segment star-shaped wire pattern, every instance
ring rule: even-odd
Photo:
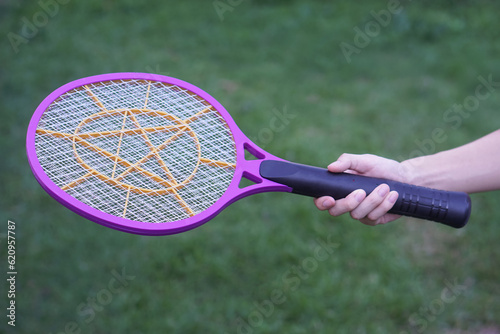
[[[79,87],[66,93],[54,101],[43,114],[37,128],[35,142],[38,159],[49,178],[65,192],[86,204],[107,213],[133,220],[152,223],[171,222],[191,217],[206,209],[220,198],[231,181],[235,170],[236,156],[234,140],[228,126],[216,109],[197,95],[180,87],[153,81],[139,80],[121,80],[96,83]]]

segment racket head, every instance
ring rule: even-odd
[[[34,113],[28,127],[26,142],[28,161],[35,177],[45,191],[63,205],[87,219],[114,229],[136,234],[149,235],[165,235],[183,232],[199,226],[210,220],[231,203],[249,195],[267,191],[292,191],[288,187],[260,177],[259,166],[263,160],[282,160],[261,149],[245,136],[225,109],[217,100],[196,86],[175,78],[147,73],[112,73],[83,78],[69,83],[57,89],[43,100]],[[171,166],[165,149],[180,137],[174,138],[178,132],[187,139],[172,151],[175,159],[183,150],[181,145],[189,141],[192,153],[197,156],[190,169],[178,180],[179,175],[169,171]],[[127,144],[128,136],[144,141],[142,147],[144,164],[137,159],[128,161],[127,152],[137,151],[133,143]],[[126,181],[127,170],[138,173],[150,179],[139,186],[132,181]],[[161,169],[148,169],[145,165],[155,157]],[[204,145],[210,145],[215,157],[204,158]],[[239,183],[244,176],[256,184],[241,188]],[[215,126],[218,130],[212,138],[205,126]],[[245,160],[245,149],[258,159],[254,160]],[[149,138],[155,134],[164,135],[163,139],[155,142]],[[105,149],[95,142],[96,138],[104,139]],[[201,171],[210,167],[217,171],[210,173]],[[118,143],[114,150],[110,149],[109,142]],[[104,165],[118,170],[100,170]],[[137,214],[127,212],[132,207],[137,208]],[[90,165],[87,159],[91,154],[100,158],[92,158]],[[223,156],[227,161],[217,160],[217,154]],[[158,106],[147,106],[153,99]],[[142,185],[158,182],[155,187]],[[92,183],[92,187],[85,188],[84,183]],[[205,115],[212,115],[210,120],[204,120]],[[163,169],[167,175],[159,177]],[[135,99],[135,94],[142,94],[140,98]],[[94,130],[84,130],[92,125]],[[172,168],[180,169],[184,168],[179,165]],[[222,139],[223,144],[217,149]]]

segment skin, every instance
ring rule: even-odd
[[[475,141],[453,149],[426,156],[419,157],[401,162],[369,154],[358,155],[345,153],[328,166],[328,171],[336,173],[343,172],[388,179],[431,188],[471,193],[500,190],[500,135],[500,129]],[[388,185],[382,183],[369,196],[361,189],[354,191],[345,198],[336,201],[331,197],[325,196],[313,200],[318,210],[327,210],[333,216],[338,216],[349,212],[351,217],[367,225],[385,224],[401,217],[387,212],[391,209],[398,197],[398,193],[390,190]]]

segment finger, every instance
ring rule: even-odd
[[[358,220],[362,219],[366,217],[375,209],[383,203],[385,199],[391,190],[387,184],[382,184],[377,187],[367,196],[365,200],[351,212],[351,217]]]
[[[323,210],[328,210],[335,205],[335,201],[332,197],[328,196],[322,196],[324,197],[316,198],[315,197],[314,202],[317,208],[320,210],[325,211]]]
[[[336,201],[335,205],[329,209],[330,215],[334,216],[338,216],[351,211],[357,208],[360,203],[365,199],[366,195],[365,190],[359,189],[350,194],[346,197],[342,199]]]

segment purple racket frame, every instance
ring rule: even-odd
[[[286,161],[264,151],[255,144],[241,131],[225,108],[213,97],[199,88],[191,84],[175,78],[154,74],[153,73],[117,73],[92,76],[73,81],[62,86],[53,92],[43,100],[34,113],[28,127],[26,142],[27,155],[30,166],[37,180],[45,191],[60,203],[76,213],[92,221],[110,228],[131,233],[145,235],[166,235],[180,233],[197,227],[212,219],[230,204],[242,198],[255,194],[265,192],[291,192],[292,188],[261,177],[259,171],[260,165],[264,160]],[[178,86],[196,94],[213,106],[225,120],[232,134],[236,150],[236,168],[231,182],[224,194],[210,207],[192,217],[172,222],[158,223],[150,223],[135,221],[105,213],[79,201],[62,190],[49,178],[39,163],[35,147],[35,136],[37,127],[42,115],[53,102],[59,97],[70,90],[84,85],[106,81],[119,80],[135,80],[142,80],[157,81]],[[246,178],[256,183],[240,189],[240,182],[242,178]],[[245,160],[245,150],[257,158],[256,160]]]

